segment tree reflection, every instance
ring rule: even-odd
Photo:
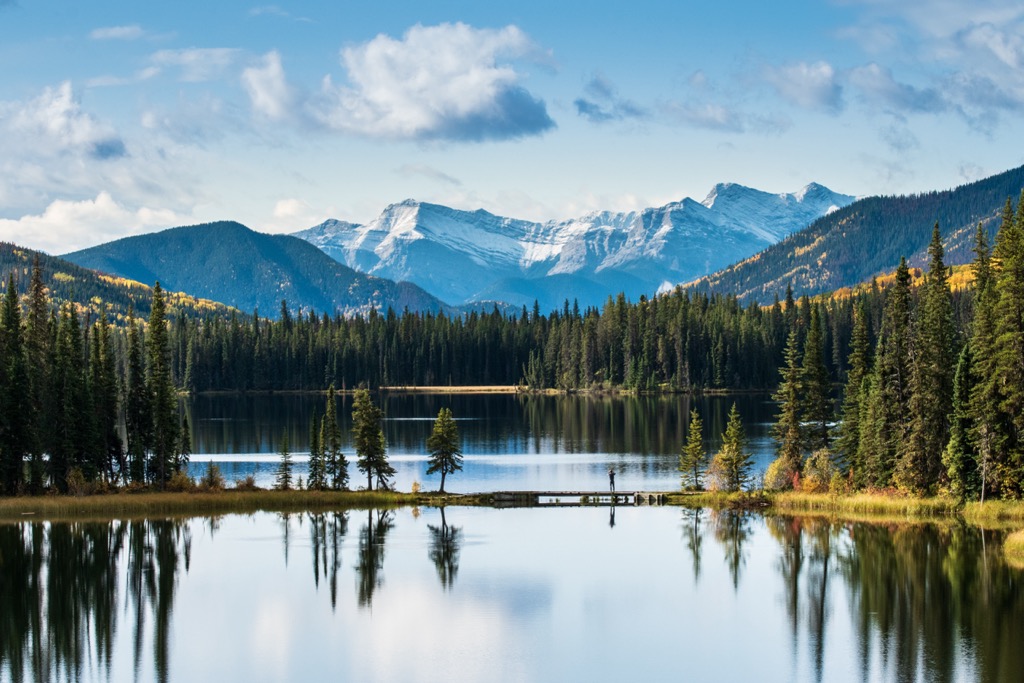
[[[358,554],[358,562],[356,569],[358,576],[358,603],[360,607],[372,607],[372,602],[375,591],[381,584],[383,579],[380,573],[383,567],[385,542],[387,534],[393,526],[393,512],[385,510],[368,510],[366,523],[360,531]]]
[[[337,580],[341,562],[341,546],[348,529],[348,512],[343,512],[311,512],[306,514],[310,523],[311,543],[313,562],[314,582],[318,589],[321,577],[328,581],[329,586],[332,610],[336,608],[337,600]]]
[[[683,534],[692,559],[692,569],[695,584],[700,580],[703,537],[702,519],[703,508],[683,509]]]
[[[732,579],[734,589],[738,589],[740,576],[745,560],[743,546],[751,534],[750,525],[751,513],[743,511],[731,510],[712,511],[712,520],[715,538],[722,547],[728,570]]]
[[[114,642],[120,613],[119,596],[124,594],[124,614],[134,615],[136,671],[140,668],[145,621],[152,614],[155,679],[168,681],[168,641],[177,573],[183,556],[187,570],[191,542],[187,525],[179,521],[160,520],[0,525],[0,663],[0,679],[6,670],[12,681],[78,680],[90,669],[109,677],[114,654]],[[121,562],[127,562],[127,575],[121,575]]]
[[[442,585],[446,590],[452,588],[459,568],[459,559],[461,548],[461,528],[450,526],[446,523],[445,508],[441,506],[440,510],[441,520],[441,526],[428,525],[430,536],[430,543],[429,556],[435,567],[439,579]]]
[[[961,679],[969,673],[978,681],[1015,680],[1024,668],[1024,649],[1005,645],[1020,642],[1024,634],[1024,591],[1020,591],[1020,573],[1006,566],[1002,558],[999,534],[955,523],[945,525],[917,524],[886,525],[866,523],[839,524],[818,518],[770,518],[767,527],[783,548],[779,563],[795,652],[802,623],[806,629],[810,664],[816,680],[822,681],[826,655],[826,630],[830,617],[830,596],[843,585],[848,594],[857,638],[862,680],[925,681],[945,682]]]

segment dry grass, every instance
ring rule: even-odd
[[[415,494],[384,491],[274,491],[270,490],[238,491],[229,489],[224,491],[179,493],[161,492],[119,493],[79,497],[67,496],[16,497],[0,499],[0,520],[21,520],[33,518],[56,519],[76,519],[86,517],[119,517],[196,515],[264,511],[290,512],[332,509],[359,509],[402,506],[471,505],[479,504],[477,497],[426,493]]]
[[[1016,568],[1024,569],[1024,530],[1020,530],[1008,535],[1004,542],[1004,554],[1008,564]]]
[[[779,512],[807,512],[826,513],[842,516],[846,515],[915,518],[949,517],[958,514],[960,505],[954,500],[949,498],[931,497],[923,498],[907,496],[861,493],[849,495],[813,494],[794,492],[786,492],[773,495],[773,510]]]
[[[1024,501],[992,500],[984,503],[969,503],[964,506],[963,513],[965,519],[972,524],[987,527],[1006,527],[1019,528],[1024,521]]]

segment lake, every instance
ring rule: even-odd
[[[657,507],[515,509],[451,508],[286,515],[264,513],[203,518],[0,524],[0,681],[179,681],[540,682],[636,680],[753,681],[1019,681],[1024,667],[1024,575],[1002,562],[1001,534],[952,523],[881,525]]]
[[[696,408],[704,419],[706,446],[710,454],[719,447],[730,407],[735,400],[743,418],[756,473],[762,472],[774,457],[769,432],[777,408],[767,395],[744,395],[733,397],[639,396],[562,396],[389,393],[373,396],[385,413],[384,428],[389,457],[397,472],[395,483],[399,490],[409,491],[415,480],[427,491],[439,487],[439,475],[427,477],[426,441],[440,408],[450,407],[458,423],[465,457],[464,470],[447,478],[446,490],[468,493],[501,490],[602,490],[608,486],[607,468],[615,467],[619,490],[674,490],[679,488],[678,455],[685,438],[690,408]],[[322,418],[326,397],[308,394],[201,396],[182,401],[182,410],[188,414],[193,436],[192,476],[200,477],[211,459],[219,465],[229,483],[252,473],[260,486],[272,487],[279,458],[277,451],[282,435],[287,433],[295,464],[294,475],[307,478],[309,424],[315,413]],[[338,396],[338,410],[352,486],[361,484],[351,443],[351,396]]]

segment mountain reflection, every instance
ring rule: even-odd
[[[187,572],[191,541],[187,523],[178,520],[118,521],[105,522],[47,523],[0,525],[0,665],[0,675],[6,670],[12,681],[80,680],[87,669],[109,678],[119,617],[135,632],[133,653],[136,672],[140,667],[149,619],[156,680],[168,681],[168,640],[178,574],[183,561]]]

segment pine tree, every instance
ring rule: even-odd
[[[869,374],[871,367],[871,352],[867,310],[862,298],[855,307],[846,386],[844,394],[841,420],[836,441],[836,450],[843,467],[847,470],[859,473],[863,471],[863,464],[858,457],[859,452],[861,404],[864,399],[861,391],[865,378]]]
[[[820,311],[820,307],[816,305],[811,308],[804,349],[803,362],[801,374],[803,394],[802,409],[802,419],[807,425],[804,447],[812,452],[829,448],[829,423],[833,416],[831,393],[831,380],[824,358],[824,344]]]
[[[438,416],[434,423],[432,432],[427,441],[427,448],[430,453],[429,464],[426,474],[441,473],[441,483],[439,492],[444,493],[445,481],[447,474],[462,470],[463,464],[458,429],[449,408],[442,408],[439,412]]]
[[[389,489],[390,479],[395,475],[395,468],[388,462],[382,424],[382,410],[372,403],[368,389],[360,389],[355,392],[352,417],[353,423],[352,429],[354,446],[358,459],[357,468],[367,476],[368,490],[373,490],[373,483],[375,479],[380,489]]]
[[[146,342],[148,354],[147,377],[147,392],[151,400],[152,450],[150,469],[152,478],[162,490],[176,467],[176,450],[179,434],[179,425],[176,394],[171,377],[170,348],[165,299],[158,281],[153,288],[151,311]]]
[[[325,414],[322,421],[319,439],[319,445],[321,457],[324,464],[324,482],[326,486],[329,480],[330,486],[335,490],[347,489],[349,480],[348,467],[348,462],[341,449],[341,431],[337,421],[337,413],[334,384],[329,387]]]
[[[280,438],[278,451],[280,458],[274,486],[277,490],[286,491],[291,490],[292,486],[292,460],[287,432],[285,431]]]
[[[35,254],[29,288],[28,321],[26,348],[28,379],[28,401],[32,414],[31,435],[31,459],[29,469],[29,489],[32,494],[42,493],[45,474],[43,455],[49,442],[49,430],[52,423],[52,405],[49,399],[51,384],[50,372],[53,366],[53,338],[50,327],[50,306],[43,281],[39,255]]]
[[[895,482],[902,488],[920,494],[937,485],[942,468],[942,452],[949,440],[949,416],[952,411],[953,377],[955,362],[955,328],[952,303],[939,228],[936,223],[929,248],[929,268],[925,278],[915,338],[909,404],[910,432],[895,472]]]
[[[152,439],[153,424],[150,406],[152,401],[147,389],[140,328],[129,310],[125,413],[125,425],[129,475],[131,481],[137,485],[146,482],[146,471],[147,457]]]
[[[997,298],[992,376],[997,385],[1000,413],[1005,416],[1009,430],[994,458],[994,475],[1004,496],[1017,496],[1022,490],[1022,465],[1024,444],[1020,436],[1024,431],[1024,192],[1018,205],[1016,218],[1011,218],[1012,210],[1008,204],[997,238],[994,255],[999,267],[995,271],[995,287]]]
[[[682,473],[681,482],[683,490],[702,490],[702,479],[704,470],[707,464],[707,455],[704,447],[703,434],[703,425],[698,410],[691,410],[686,442],[680,453],[679,462],[679,469]]]
[[[2,350],[0,374],[0,438],[0,490],[9,494],[16,494],[24,483],[25,459],[32,451],[32,428],[30,407],[24,405],[23,397],[29,386],[29,379],[21,321],[20,303],[13,276],[9,275],[7,294],[4,299],[0,332]]]
[[[717,488],[727,491],[738,491],[749,485],[751,480],[752,456],[746,449],[746,441],[741,419],[735,402],[730,411],[727,425],[724,433],[722,446],[713,458],[709,473],[716,482]]]
[[[792,481],[793,476],[800,471],[803,459],[804,439],[800,411],[805,394],[804,383],[805,376],[799,364],[800,351],[798,330],[794,328],[789,333],[785,354],[785,366],[780,370],[782,378],[773,399],[779,404],[779,412],[772,430],[772,436],[776,444],[778,466],[787,480]]]
[[[92,388],[96,430],[99,452],[97,465],[111,482],[127,476],[127,467],[124,459],[123,444],[118,429],[119,408],[118,381],[114,346],[110,334],[110,326],[104,309],[95,327],[93,336],[94,358],[91,364]]]
[[[943,453],[943,462],[949,482],[950,492],[962,502],[975,498],[980,492],[981,479],[977,455],[970,440],[971,426],[969,411],[969,405],[972,388],[970,384],[972,377],[971,347],[969,343],[963,347],[959,359],[954,380],[952,410],[949,441]]]
[[[322,490],[326,488],[325,477],[324,462],[319,438],[320,434],[316,413],[314,412],[310,422],[309,445],[310,452],[307,484],[307,488],[311,490]]]
[[[71,470],[81,466],[84,460],[84,449],[89,442],[84,408],[86,403],[83,342],[78,317],[70,302],[62,306],[57,332],[52,378],[50,439],[49,478],[59,492],[68,492],[67,478]]]
[[[192,441],[190,425],[187,415],[183,415],[182,418],[177,448],[178,456],[175,463],[175,467],[176,471],[182,471],[187,470],[192,453]]]
[[[1007,421],[1000,412],[995,343],[995,324],[997,299],[991,262],[991,253],[985,228],[979,223],[976,232],[974,270],[974,316],[970,330],[971,364],[970,394],[967,409],[970,427],[968,437],[978,457],[979,479],[979,496],[984,499],[985,490],[991,480],[991,465],[997,453],[1001,451],[1008,437]],[[1004,217],[1004,226],[1008,220],[1005,213],[1012,215],[1008,199]]]

